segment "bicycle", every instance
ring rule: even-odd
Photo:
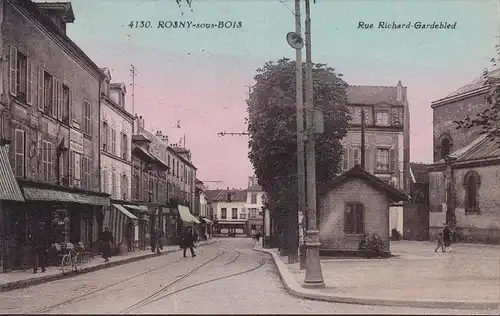
[[[74,271],[74,272],[78,272],[78,267],[81,267],[83,264],[81,252],[77,247],[75,247],[70,249],[68,254],[65,254],[62,258],[61,264],[62,272],[63,274],[67,274]]]

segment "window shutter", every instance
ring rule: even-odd
[[[347,147],[344,147],[343,150],[343,159],[342,163],[343,163],[342,169],[345,171],[349,169],[349,152]]]
[[[70,152],[69,157],[69,171],[68,176],[69,182],[69,186],[72,186],[73,184],[73,174],[74,158],[74,154],[71,150]]]
[[[348,169],[352,167],[354,164],[354,153],[353,148],[349,148],[349,164]]]
[[[52,116],[55,118],[57,118],[57,90],[56,88],[58,84],[58,80],[54,77],[52,77],[52,105],[51,103],[52,109]]]
[[[18,176],[24,177],[25,175],[25,132],[22,130],[16,130],[15,133],[15,175]]]
[[[10,51],[9,66],[10,70],[9,74],[9,90],[12,95],[17,95],[17,48],[13,46],[10,46]]]
[[[69,126],[72,126],[73,124],[73,100],[72,89],[68,89],[69,91],[69,95],[68,112],[69,122]]]
[[[39,68],[38,73],[38,108],[39,110],[44,111],[44,105],[45,107],[44,100],[44,70],[41,68]]]
[[[33,103],[33,69],[32,60],[29,58],[27,58],[27,62],[26,87],[26,99],[27,104],[32,105]]]
[[[394,149],[390,149],[389,152],[389,159],[390,167],[389,165],[390,171],[394,172],[396,170],[396,166],[395,155]]]
[[[360,149],[358,148],[354,148],[353,151],[354,156],[353,161],[354,159],[354,164],[360,164]]]
[[[58,116],[58,120],[62,120],[63,112],[63,105],[64,107],[63,100],[63,85],[61,80],[58,80],[58,86],[57,92],[58,90],[57,97],[57,103],[58,113],[57,118]]]
[[[364,205],[360,203],[355,206],[357,206],[356,215],[356,223],[357,227],[356,232],[357,234],[361,234],[364,233]]]
[[[344,231],[346,234],[350,234],[351,232],[350,225],[351,227],[352,215],[352,209],[350,204],[346,204],[345,206],[344,217]]]

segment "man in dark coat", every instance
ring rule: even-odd
[[[44,227],[44,222],[39,222],[34,226],[32,231],[30,235],[31,250],[34,255],[33,268],[33,273],[37,273],[38,267],[40,264],[42,272],[46,271],[47,256],[48,244],[46,233]]]
[[[183,257],[186,257],[186,252],[189,247],[192,257],[194,257],[197,255],[194,252],[194,239],[192,229],[193,228],[189,227],[183,231],[181,246],[183,249]]]
[[[443,240],[444,248],[445,250],[450,248],[451,245],[452,233],[448,226],[449,225],[445,225],[445,227],[443,230]]]
[[[112,234],[109,230],[109,227],[106,226],[103,232],[101,232],[100,239],[101,243],[102,241],[101,250],[102,256],[105,260],[105,262],[109,262],[109,257],[111,257],[111,244],[113,240],[113,238]]]

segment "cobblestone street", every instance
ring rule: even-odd
[[[0,310],[4,313],[153,313],[364,313],[389,314],[400,313],[441,314],[484,314],[484,311],[443,310],[338,304],[301,299],[289,295],[284,289],[270,256],[252,250],[254,243],[249,239],[222,239],[221,242],[199,248],[198,255],[194,258],[183,258],[180,252],[123,265],[23,289],[0,293]],[[192,270],[196,270],[180,281],[176,281]]]

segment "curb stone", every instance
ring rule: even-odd
[[[299,285],[294,275],[288,269],[286,265],[275,252],[265,249],[255,247],[252,250],[270,254],[273,258],[283,284],[289,293],[298,297],[314,300],[326,301],[338,303],[365,305],[424,308],[457,309],[492,310],[500,308],[500,302],[495,303],[488,301],[481,302],[455,301],[410,300],[406,300],[388,299],[369,297],[338,295],[322,293],[310,289],[306,289]]]
[[[20,289],[53,281],[63,279],[70,278],[78,275],[92,272],[107,268],[115,267],[129,263],[135,262],[180,251],[180,249],[176,249],[174,250],[170,250],[164,251],[159,254],[153,253],[146,254],[142,256],[137,256],[117,261],[112,261],[98,265],[90,267],[84,267],[76,272],[71,273],[67,274],[57,273],[59,274],[31,278],[24,280],[15,281],[0,285],[0,293]],[[215,240],[210,242],[199,244],[198,247],[202,247],[208,245],[219,242],[219,240]]]

